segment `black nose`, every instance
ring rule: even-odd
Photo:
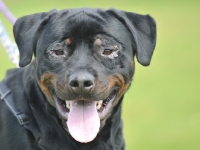
[[[92,88],[94,84],[94,76],[87,72],[76,72],[72,74],[69,78],[69,84],[72,90],[77,93],[82,92],[80,93],[85,92],[89,92]]]

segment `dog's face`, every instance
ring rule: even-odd
[[[71,9],[73,10],[53,11],[46,13],[41,13],[23,17],[16,22],[14,29],[15,38],[20,51],[20,66],[25,66],[31,61],[32,53],[35,53],[35,70],[38,83],[51,105],[56,108],[58,114],[64,123],[64,126],[74,139],[80,142],[89,142],[93,140],[106,122],[119,102],[121,97],[126,91],[130,85],[134,72],[134,55],[136,55],[139,62],[143,65],[149,65],[155,44],[155,23],[151,17],[114,10],[88,9]]]

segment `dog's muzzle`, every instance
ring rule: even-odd
[[[100,128],[101,120],[105,118],[110,111],[112,107],[112,103],[115,99],[116,95],[116,90],[112,90],[109,95],[108,97],[104,96],[104,99],[95,99],[89,98],[94,92],[96,84],[95,81],[95,77],[91,74],[87,72],[76,72],[69,76],[68,81],[68,87],[69,91],[73,97],[75,99],[62,99],[55,93],[53,94],[53,98],[56,104],[56,107],[60,115],[65,121],[69,132],[74,139],[82,143],[86,143],[92,141],[96,137],[98,133]]]

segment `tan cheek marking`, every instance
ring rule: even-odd
[[[70,38],[67,38],[65,41],[65,42],[68,46],[71,45],[72,41]]]
[[[120,98],[125,92],[128,88],[129,86],[129,84],[126,84],[124,79],[122,75],[118,74],[119,75],[111,76],[109,78],[109,84],[108,89],[112,88],[113,86],[117,85],[121,88],[120,89],[116,96],[116,99],[113,103],[113,107],[115,107],[118,103],[120,99]],[[102,123],[102,126],[104,126],[106,122],[106,121],[109,116],[108,116],[105,118],[104,119]]]
[[[110,76],[109,79],[109,84],[110,82],[108,89],[111,89],[113,86],[117,85],[121,88],[120,89],[117,94],[117,99],[116,97],[117,101],[114,101],[113,105],[115,106],[115,104],[116,106],[120,98],[125,92],[128,88],[129,86],[129,84],[125,82],[124,78],[123,76],[119,74],[115,74],[114,76]]]
[[[117,101],[114,101],[114,106],[116,106],[121,96],[125,93],[129,86],[130,85],[124,85],[120,90],[117,95]]]
[[[55,106],[55,104],[51,93],[48,88],[49,85],[53,86],[55,89],[56,81],[56,75],[51,73],[46,73],[42,75],[39,82],[39,85],[41,89],[46,96],[51,105]]]
[[[102,44],[102,42],[100,38],[98,38],[94,41],[94,45],[97,46],[101,46]]]

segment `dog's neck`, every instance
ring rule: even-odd
[[[122,130],[121,109],[121,104],[123,97],[120,100],[120,101],[113,111],[111,117],[107,119],[106,123],[97,136],[99,137],[89,143],[84,144],[76,141],[64,130],[61,120],[58,115],[55,108],[48,103],[44,95],[40,89],[34,76],[32,75],[34,74],[33,63],[28,66],[24,68],[14,69],[15,73],[11,69],[7,74],[6,80],[8,81],[12,80],[12,82],[8,82],[8,86],[11,90],[13,94],[16,101],[20,101],[22,103],[26,103],[30,107],[32,112],[29,112],[30,110],[26,108],[20,108],[26,112],[30,115],[31,122],[35,122],[34,124],[30,124],[30,127],[35,130],[37,127],[37,131],[41,131],[40,132],[37,137],[35,137],[41,147],[52,150],[60,148],[61,149],[65,149],[65,147],[69,147],[70,150],[77,149],[81,150],[82,149],[95,149],[99,150],[101,149],[108,150],[112,150],[122,149],[124,146],[123,134]],[[19,85],[21,84],[24,90],[16,90],[17,87],[12,85]],[[16,79],[15,75],[16,71],[22,76],[17,76],[17,78],[23,78],[21,79]],[[50,140],[53,135],[54,142],[50,141]],[[24,81],[22,83],[18,81]]]

